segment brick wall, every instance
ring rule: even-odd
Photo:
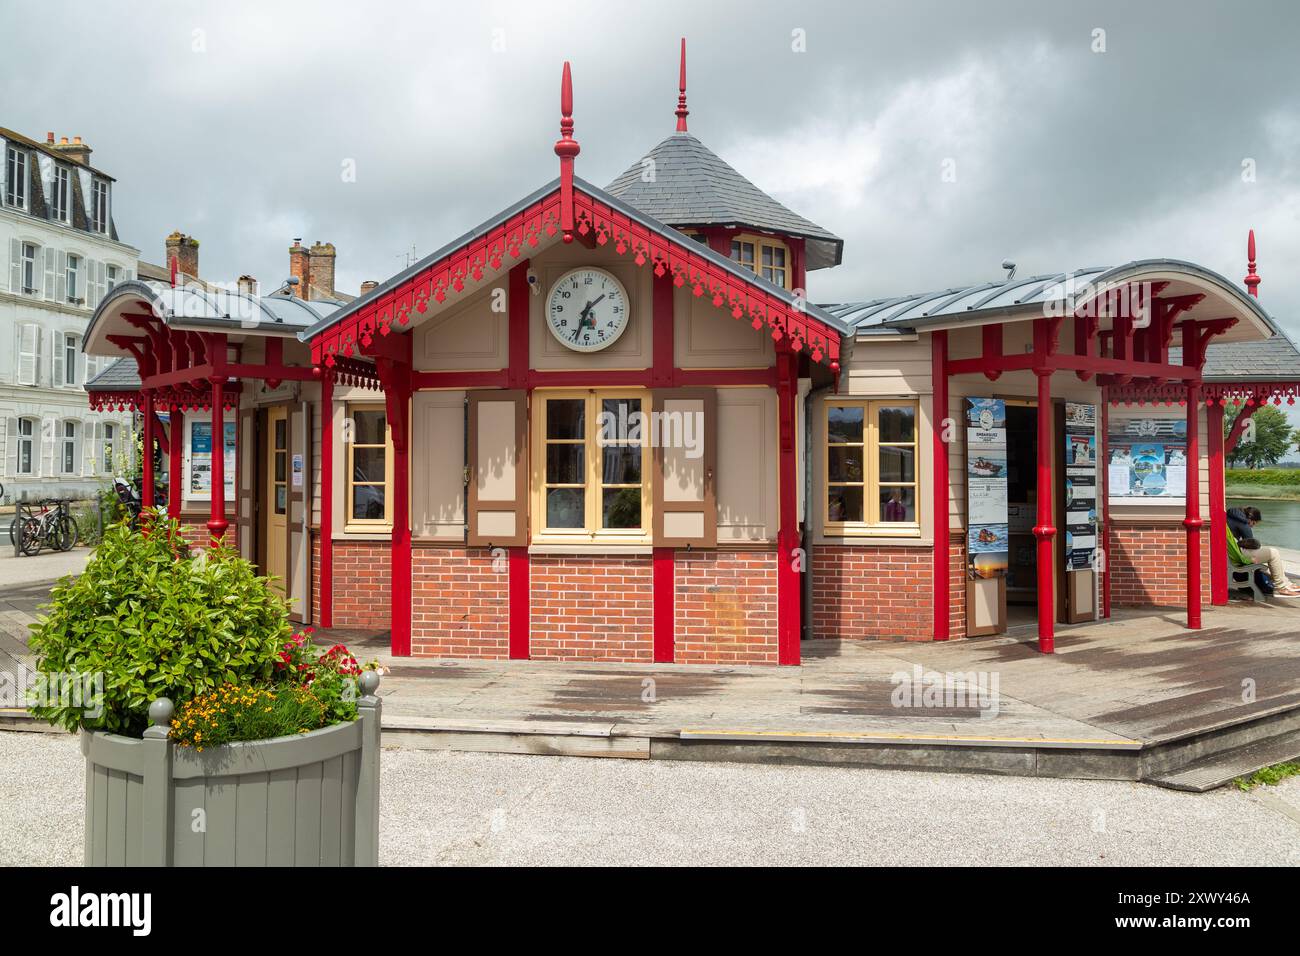
[[[651,557],[610,555],[579,556],[534,555],[531,559],[530,578],[531,612],[530,657],[535,660],[555,659],[651,663],[653,658],[653,581]]]
[[[778,660],[777,613],[777,556],[775,551],[676,551],[675,556],[675,641],[674,660],[679,663],[706,663],[776,664]]]
[[[413,547],[412,615],[412,653],[417,656],[508,659],[509,567],[504,552],[495,558],[489,549],[452,546],[418,546]]]
[[[386,630],[390,627],[391,611],[391,555],[389,541],[336,541],[333,545],[333,625],[337,627],[354,627]]]
[[[179,519],[179,527],[182,537],[194,548],[207,548],[210,542],[211,536],[206,524],[209,517],[205,516],[182,515]],[[233,519],[229,519],[230,523],[223,537],[225,544],[232,549],[238,550],[238,531],[237,526]]]
[[[813,548],[813,634],[815,638],[852,640],[875,639],[902,640],[928,640],[932,638],[933,588],[932,549],[927,547],[856,545],[818,545]]]
[[[1138,526],[1125,524],[1113,526],[1110,535],[1109,569],[1111,573],[1111,602],[1114,607],[1186,606],[1186,531],[1179,526],[1163,525]],[[1202,569],[1201,576],[1202,603],[1208,605],[1210,601],[1209,520],[1200,535]]]
[[[968,573],[967,572],[966,535],[964,531],[955,531],[950,534],[949,562],[950,588],[949,640],[966,638],[967,613],[966,602]]]

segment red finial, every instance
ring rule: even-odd
[[[561,227],[564,243],[572,243],[575,223],[573,200],[573,160],[580,152],[580,146],[573,136],[574,123],[572,118],[573,100],[570,64],[566,60],[563,65],[561,91],[561,138],[555,144],[554,151],[560,159]]]
[[[1248,273],[1244,280],[1249,293],[1253,296],[1258,297],[1258,287],[1261,282],[1260,278],[1256,273],[1256,252],[1254,230],[1250,229],[1248,237]]]
[[[688,112],[686,102],[686,41],[684,36],[681,40],[679,85],[679,95],[677,108],[675,112],[677,118],[676,132],[687,132],[687,120]]]
[[[177,256],[173,255],[170,264],[170,283],[172,288],[175,288],[177,284],[178,270],[178,260]]]

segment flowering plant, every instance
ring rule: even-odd
[[[334,722],[328,715],[326,704],[305,686],[291,685],[276,688],[241,686],[227,684],[214,691],[200,695],[182,704],[172,721],[170,736],[181,747],[193,747],[198,751],[236,741],[260,740],[309,732]]]

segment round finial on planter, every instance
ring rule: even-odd
[[[366,670],[360,676],[359,681],[359,685],[363,695],[370,696],[374,695],[380,683],[380,676],[375,670]]]
[[[174,712],[174,705],[167,697],[161,697],[152,702],[148,709],[148,715],[154,726],[169,726]]]

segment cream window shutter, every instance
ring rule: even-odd
[[[468,446],[467,543],[473,546],[525,546],[528,542],[527,497],[527,392],[520,390],[470,391],[468,410],[469,439]]]
[[[653,490],[654,546],[674,548],[692,547],[713,548],[717,543],[716,468],[716,392],[712,389],[665,389],[652,392],[652,413],[647,440],[653,443]]]

